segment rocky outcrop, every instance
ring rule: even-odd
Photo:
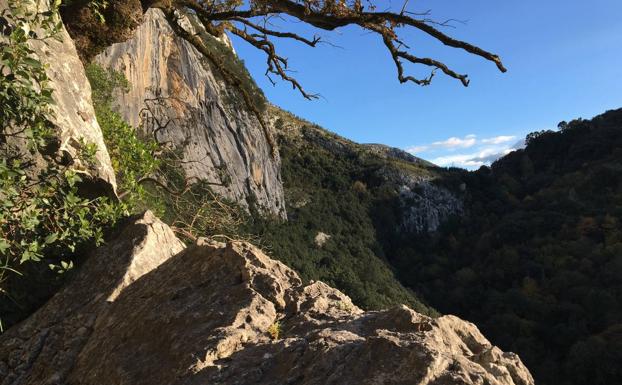
[[[426,166],[433,166],[435,165],[423,159],[417,157],[401,149],[381,144],[372,143],[370,144],[363,144],[368,150],[377,155],[386,159],[399,159],[411,163],[418,164]]]
[[[534,382],[516,354],[502,352],[487,341],[474,325],[449,315],[434,319],[419,314],[403,306],[384,311],[364,312],[342,293],[320,282],[304,285],[294,271],[247,243],[214,243],[203,240],[185,250],[166,225],[147,213],[124,228],[116,239],[96,251],[67,286],[31,317],[0,336],[0,385],[57,384],[87,385],[260,384],[462,384],[530,385]]]
[[[386,184],[395,187],[397,202],[399,206],[399,218],[395,231],[402,233],[427,233],[437,231],[441,224],[453,216],[461,216],[464,212],[464,195],[460,192],[452,191],[445,187],[437,184],[433,181],[438,177],[438,171],[435,166],[428,166],[426,161],[391,164],[390,162],[376,171],[376,175]],[[409,168],[410,164],[417,165],[414,169]]]
[[[53,91],[52,95],[54,102],[51,106],[53,113],[50,119],[55,128],[52,139],[48,142],[54,143],[53,150],[58,153],[57,157],[79,163],[81,159],[79,155],[85,144],[94,144],[97,148],[93,165],[76,165],[90,175],[89,182],[93,183],[88,187],[98,189],[98,195],[111,194],[116,188],[115,176],[99,125],[96,119],[91,100],[91,88],[85,74],[83,66],[77,54],[75,45],[62,25],[60,30],[55,37],[42,40],[31,39],[29,43],[40,61],[49,67],[46,72],[49,78],[49,86]],[[30,1],[30,7],[34,10],[37,6],[39,11],[43,12],[49,9],[46,1]],[[0,0],[0,10],[8,9],[8,0]]]
[[[114,43],[122,42],[130,38],[135,28],[139,26],[142,21],[143,7],[141,0],[106,0],[105,2],[83,1],[69,1],[64,3],[60,10],[65,26],[75,43],[79,54],[85,64],[90,62],[93,57]]]
[[[447,189],[436,185],[432,181],[426,180],[401,185],[399,192],[399,202],[401,207],[400,214],[401,218],[399,231],[410,233],[418,233],[433,232],[437,231],[441,224],[453,216],[461,215],[464,211],[464,205],[463,200]]]
[[[273,156],[268,139],[256,116],[248,112],[242,99],[231,86],[227,86],[212,69],[207,61],[193,46],[174,34],[161,11],[155,8],[146,12],[142,25],[136,30],[133,38],[128,41],[111,46],[95,59],[104,66],[124,73],[131,85],[130,93],[118,95],[117,111],[131,124],[155,135],[159,142],[171,144],[182,153],[184,170],[189,178],[198,178],[209,182],[217,193],[247,206],[252,202],[262,211],[282,217],[286,216],[278,156]],[[215,38],[203,34],[207,44],[221,44]],[[188,23],[188,28],[199,28]]]
[[[332,236],[323,232],[319,232],[315,235],[314,240],[314,242],[316,246],[320,248],[324,246],[330,239],[331,237]]]

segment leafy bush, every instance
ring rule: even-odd
[[[0,36],[0,73],[7,75],[0,77],[0,151],[2,155],[0,163],[0,292],[0,309],[5,322],[12,323],[24,315],[23,308],[31,307],[29,293],[19,292],[26,284],[16,279],[32,262],[43,262],[59,273],[67,272],[73,265],[72,260],[78,247],[88,242],[98,244],[102,241],[104,228],[116,222],[123,213],[122,207],[105,197],[91,199],[82,197],[78,194],[78,184],[82,181],[81,174],[87,172],[76,168],[76,163],[56,162],[58,145],[54,142],[54,126],[49,119],[54,115],[50,107],[53,101],[45,66],[35,55],[29,44],[32,39],[44,40],[55,38],[60,26],[56,9],[40,13],[35,2],[11,1],[0,17],[2,29]],[[91,163],[96,149],[93,144],[83,143],[79,159],[81,164]],[[24,298],[21,303],[16,298]]]
[[[119,72],[105,69],[94,63],[86,66],[86,74],[91,85],[93,103],[97,119],[100,125],[117,179],[119,195],[130,211],[137,211],[145,207],[146,190],[140,181],[157,172],[161,165],[161,161],[155,155],[159,150],[159,146],[156,141],[141,134],[141,131],[125,122],[121,116],[113,110],[113,104],[115,92],[128,92],[130,85],[126,78]]]

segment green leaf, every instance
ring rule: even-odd
[[[26,250],[22,253],[22,255],[20,260],[20,264],[22,264],[28,261],[32,258],[32,254],[30,251]]]
[[[0,254],[5,254],[6,250],[10,249],[10,245],[6,239],[0,238]]]
[[[58,240],[58,233],[53,233],[46,236],[45,241],[44,239],[45,244],[51,244]]]
[[[28,65],[34,68],[38,69],[43,68],[43,66],[41,62],[33,58],[28,57],[23,59],[23,62]]]

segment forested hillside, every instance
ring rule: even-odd
[[[445,224],[438,233],[421,235],[384,232],[385,251],[403,283],[412,288],[442,313],[452,313],[473,321],[497,344],[520,354],[540,384],[614,384],[622,373],[622,109],[608,112],[593,119],[560,123],[558,132],[537,132],[528,136],[528,146],[499,160],[492,165],[471,173],[454,170],[444,181],[462,180],[466,184],[465,215]]]
[[[375,309],[400,301],[422,301],[442,313],[456,314],[476,323],[497,344],[522,356],[541,384],[610,384],[621,375],[622,349],[622,138],[622,110],[608,112],[593,119],[560,123],[559,130],[530,133],[527,147],[506,156],[489,167],[472,172],[434,167],[423,161],[373,151],[375,147],[356,144],[281,112],[277,121],[283,166],[283,175],[289,219],[287,223],[263,222],[257,233],[279,258],[299,270],[306,278],[324,280],[346,291],[361,304]],[[435,195],[452,194],[464,204],[463,210],[445,217],[437,231],[416,231],[408,226],[411,201],[400,192],[403,175],[415,176],[421,182],[411,190],[425,210],[416,211],[420,217],[445,204],[416,189],[433,185]],[[396,284],[387,264],[401,282],[415,292],[409,293]],[[314,239],[319,232],[331,236],[320,247]]]
[[[411,292],[398,283],[384,256],[383,247],[378,241],[370,213],[376,202],[396,195],[396,184],[389,181],[391,173],[403,168],[416,175],[422,176],[430,174],[429,167],[423,161],[419,164],[396,159],[385,159],[365,147],[328,132],[313,124],[301,120],[274,107],[271,112],[275,118],[282,160],[282,169],[288,216],[287,223],[279,220],[262,219],[257,214],[249,232],[256,235],[274,256],[299,271],[304,279],[321,280],[346,292],[358,305],[372,309],[379,309],[400,303],[408,304],[422,313],[437,314],[425,305]]]

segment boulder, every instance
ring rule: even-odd
[[[166,225],[147,212],[127,225],[116,238],[94,252],[67,286],[31,317],[0,336],[0,385],[55,384],[90,385],[259,384],[453,384],[530,385],[535,382],[516,354],[503,352],[490,344],[474,325],[449,315],[433,319],[402,306],[382,311],[364,312],[344,294],[321,282],[304,283],[293,270],[269,257],[253,245],[242,242],[219,243],[202,240],[186,249]]]

